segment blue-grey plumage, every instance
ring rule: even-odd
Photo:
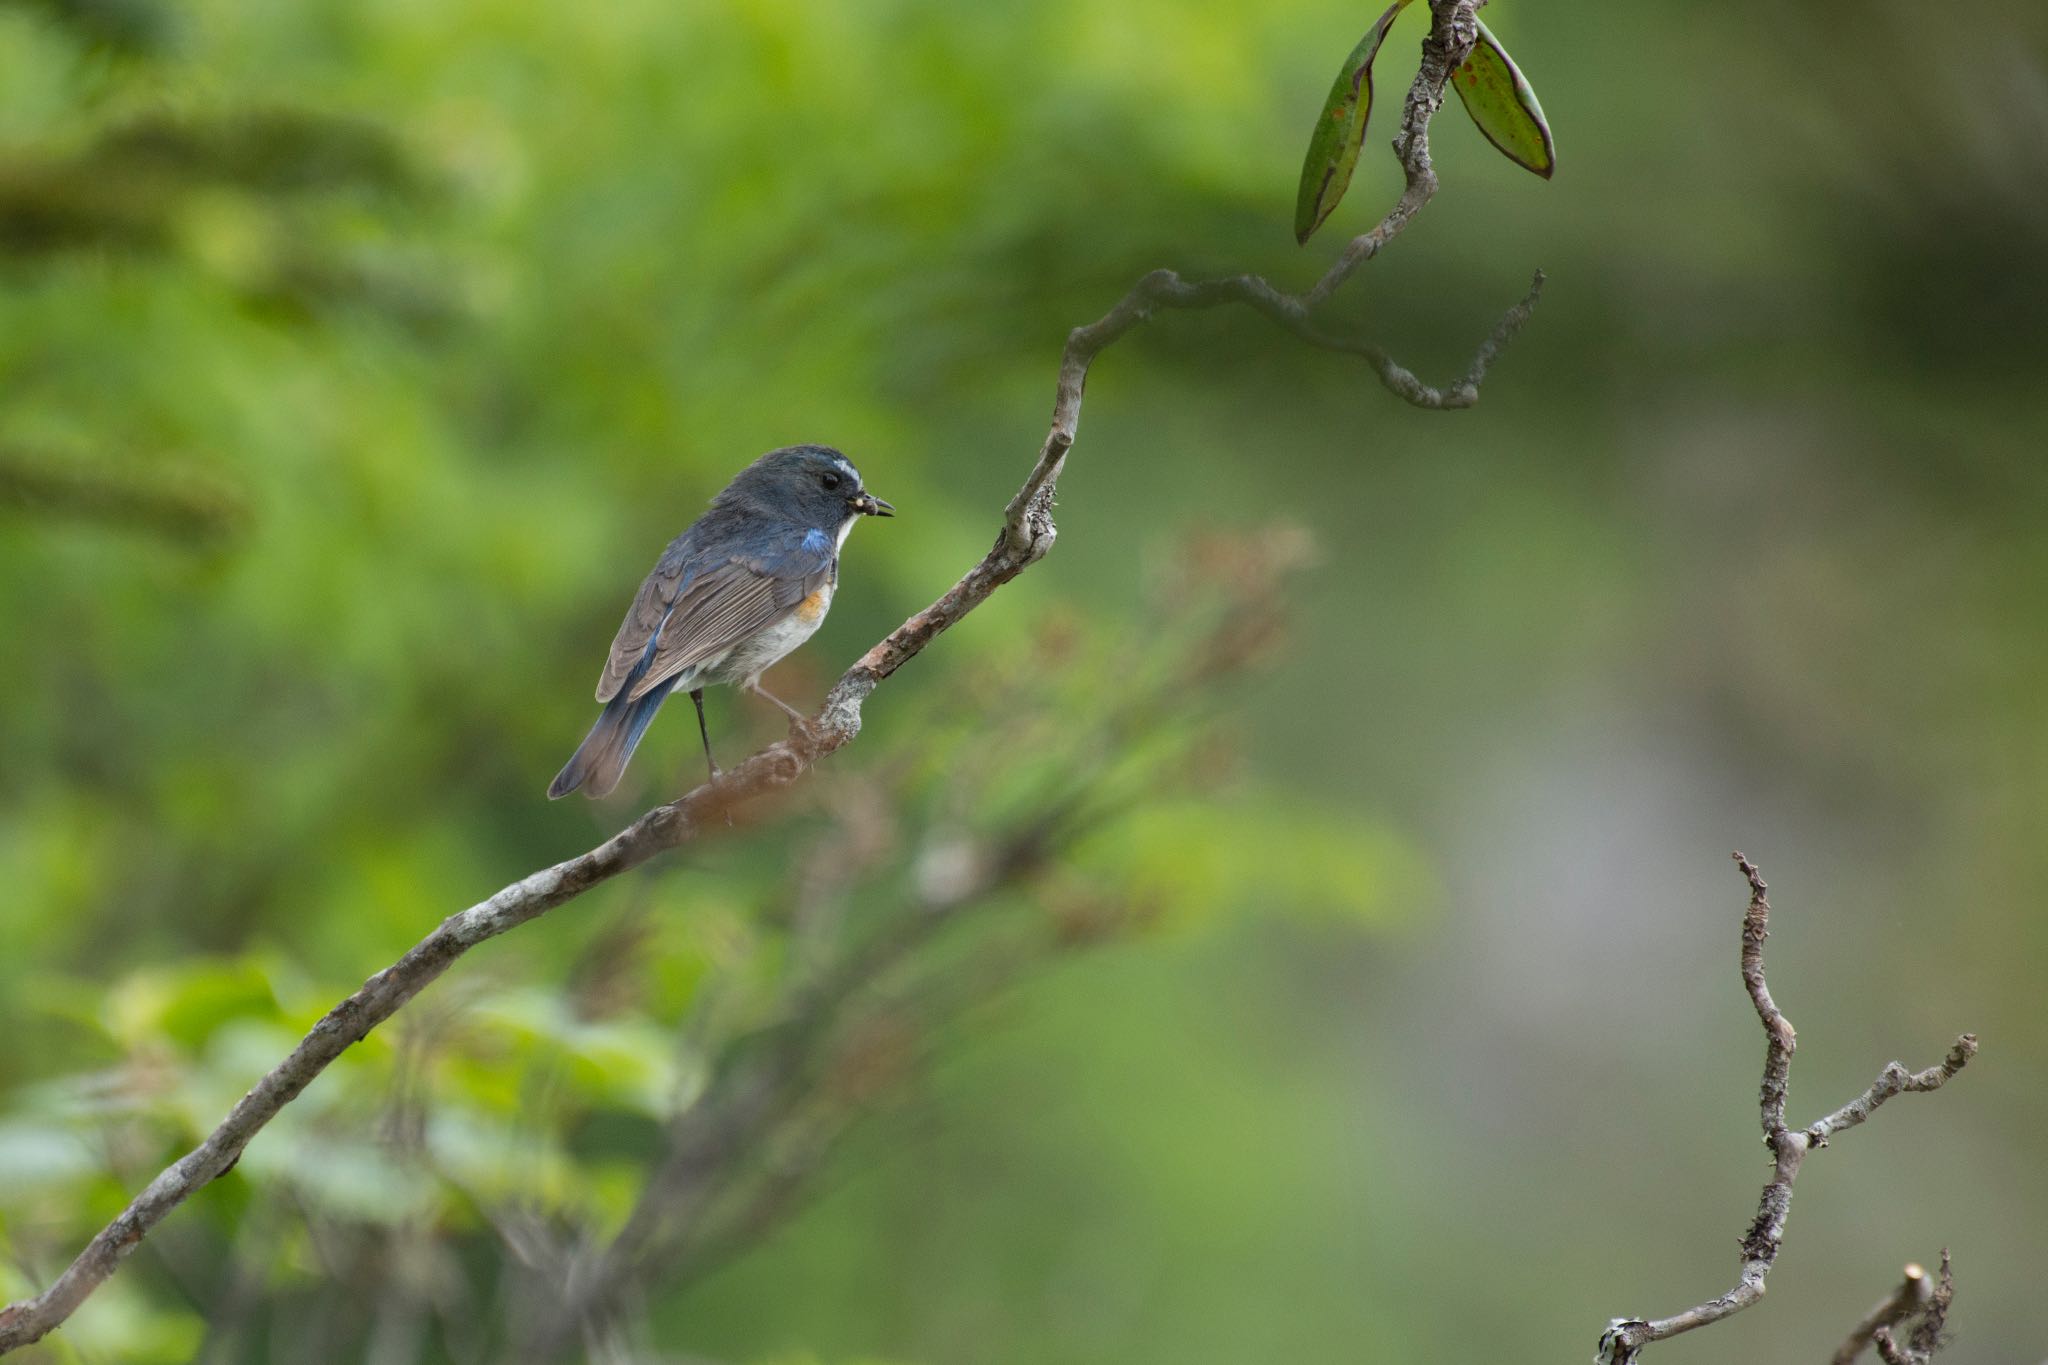
[[[668,546],[638,591],[617,634],[596,692],[605,709],[578,750],[548,788],[551,799],[580,788],[594,798],[611,792],[662,701],[678,687],[691,693],[703,726],[702,688],[733,683],[768,700],[801,722],[802,714],[760,687],[760,674],[809,638],[823,621],[836,586],[840,550],[852,525],[864,515],[893,516],[893,506],[865,491],[860,474],[845,456],[826,446],[804,445],[770,451],[741,471],[712,501],[706,512]],[[707,732],[705,755],[715,776]]]

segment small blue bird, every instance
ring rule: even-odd
[[[865,491],[860,473],[844,455],[828,446],[800,445],[770,451],[745,468],[713,499],[707,511],[669,545],[639,589],[614,640],[595,695],[605,708],[579,748],[548,788],[551,800],[581,788],[593,799],[612,792],[660,704],[678,687],[688,690],[696,709],[711,775],[717,777],[702,701],[704,686],[730,682],[773,703],[801,724],[805,715],[760,687],[760,675],[816,632],[830,605],[837,582],[839,553],[853,524],[862,516],[894,516],[893,505]]]

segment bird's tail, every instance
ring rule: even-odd
[[[607,796],[618,783],[629,760],[655,714],[676,683],[673,678],[659,684],[637,699],[627,700],[630,682],[608,703],[575,754],[553,780],[548,790],[549,799],[557,799],[581,787],[591,799]]]

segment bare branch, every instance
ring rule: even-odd
[[[1889,1334],[1889,1329],[1927,1309],[1933,1302],[1934,1288],[1923,1267],[1915,1262],[1905,1266],[1901,1283],[1882,1299],[1855,1325],[1831,1359],[1831,1365],[1851,1365],[1863,1351],[1869,1347],[1880,1330]]]
[[[789,786],[860,732],[862,704],[880,683],[1051,548],[1057,534],[1051,512],[1057,479],[1076,436],[1087,370],[1097,355],[1161,308],[1187,309],[1243,302],[1315,346],[1364,356],[1392,392],[1421,407],[1470,407],[1487,368],[1534,308],[1542,277],[1484,341],[1466,375],[1449,389],[1430,388],[1372,344],[1327,333],[1310,317],[1356,270],[1393,240],[1436,192],[1427,133],[1451,73],[1473,46],[1479,0],[1431,0],[1432,24],[1394,145],[1407,181],[1399,201],[1372,229],[1351,241],[1323,277],[1301,295],[1283,294],[1254,274],[1193,284],[1164,269],[1145,276],[1105,317],[1070,334],[1062,355],[1051,427],[1031,474],[1006,508],[1002,533],[988,554],[940,597],[871,648],[836,681],[814,721],[712,781],[648,812],[596,849],[522,879],[449,919],[324,1016],[285,1060],[261,1079],[201,1143],[159,1174],[77,1257],[45,1292],[0,1310],[0,1355],[36,1341],[65,1321],[156,1225],[190,1195],[234,1166],[247,1143],[331,1063],[448,969],[461,954],[718,825],[735,807]]]
[[[1805,1132],[1811,1146],[1824,1147],[1833,1135],[1863,1122],[1886,1101],[1903,1092],[1928,1092],[1939,1088],[1964,1067],[1977,1050],[1977,1039],[1967,1034],[1958,1038],[1941,1064],[1916,1073],[1909,1072],[1897,1061],[1890,1062],[1867,1090],[1833,1113],[1811,1125]]]
[[[1918,1316],[1904,1345],[1898,1342],[1894,1329],[1899,1325],[1898,1320],[1878,1325],[1871,1331],[1870,1339],[1888,1365],[1927,1365],[1945,1342],[1943,1334],[1954,1291],[1951,1261],[1948,1249],[1944,1247],[1938,1281],[1919,1306],[1901,1315],[1901,1320]],[[1845,1358],[1838,1352],[1836,1365],[1843,1365]]]
[[[1953,1300],[1954,1288],[1950,1250],[1944,1246],[1942,1251],[1940,1273],[1931,1305],[1914,1329],[1910,1343],[1913,1349],[1930,1357],[1943,1343],[1942,1335],[1946,1324],[1946,1317]]]
[[[1888,1365],[1913,1365],[1913,1360],[1906,1350],[1897,1343],[1893,1334],[1888,1326],[1881,1326],[1873,1333],[1873,1340],[1879,1355]]]
[[[1796,1030],[1772,1000],[1764,975],[1763,948],[1768,935],[1769,908],[1766,885],[1758,869],[1737,853],[1737,861],[1751,888],[1750,902],[1744,916],[1740,965],[1742,978],[1767,1036],[1767,1053],[1760,1095],[1765,1142],[1774,1144],[1774,1135],[1783,1129],[1791,1058],[1796,1048]]]
[[[1616,1318],[1603,1333],[1595,1357],[1596,1365],[1633,1365],[1647,1344],[1701,1328],[1746,1309],[1764,1296],[1766,1280],[1782,1247],[1794,1182],[1808,1153],[1826,1145],[1828,1135],[1858,1124],[1887,1099],[1905,1090],[1935,1090],[1966,1065],[1978,1048],[1975,1035],[1961,1034],[1940,1066],[1912,1074],[1895,1062],[1888,1065],[1869,1091],[1805,1129],[1788,1129],[1784,1119],[1791,1060],[1796,1047],[1796,1031],[1772,998],[1765,979],[1763,947],[1768,936],[1768,888],[1757,867],[1737,852],[1733,855],[1751,890],[1743,922],[1740,968],[1743,981],[1766,1035],[1767,1049],[1759,1101],[1763,1136],[1773,1153],[1773,1174],[1760,1196],[1757,1214],[1741,1240],[1743,1262],[1736,1285],[1725,1293],[1665,1319]],[[1889,1330],[1881,1312],[1873,1309],[1866,1340],[1876,1342],[1881,1352],[1888,1350]]]

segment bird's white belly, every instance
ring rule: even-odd
[[[715,666],[718,681],[746,683],[758,678],[760,674],[808,640],[823,622],[833,596],[835,585],[828,582],[804,600],[787,616],[734,647]],[[708,667],[704,671],[710,674],[714,669]]]

